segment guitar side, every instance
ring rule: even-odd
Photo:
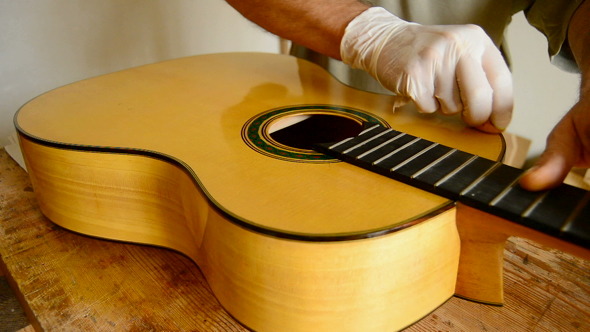
[[[122,154],[81,152],[43,146],[21,137],[21,143],[41,209],[51,220],[70,230],[97,237],[167,247],[187,255],[200,267],[215,295],[226,310],[246,326],[258,331],[301,331],[313,326],[315,330],[397,330],[413,323],[436,308],[454,294],[458,262],[459,239],[454,220],[455,209],[451,208],[411,227],[385,236],[352,241],[320,242],[290,240],[254,232],[233,222],[231,216],[212,205],[190,176],[179,167],[154,158]]]

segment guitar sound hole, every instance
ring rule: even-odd
[[[290,147],[307,150],[312,150],[314,144],[321,143],[337,142],[349,137],[357,136],[363,129],[362,124],[347,117],[321,114],[315,114],[306,116],[300,121],[270,133],[270,137],[277,142]]]

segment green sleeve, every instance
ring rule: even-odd
[[[567,33],[570,20],[577,8],[585,0],[538,0],[531,1],[528,7],[524,9],[525,16],[530,24],[545,35],[548,41],[548,51],[553,63],[563,69],[570,71],[577,71],[577,67],[567,41]]]

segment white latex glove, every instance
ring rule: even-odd
[[[491,131],[504,130],[510,122],[513,105],[513,98],[511,74],[501,54],[490,39],[480,27],[473,25],[422,25],[405,21],[379,7],[371,7],[350,22],[345,31],[340,50],[343,61],[354,68],[362,69],[368,72],[386,88],[408,101],[413,100],[420,111],[430,113],[439,111],[445,114],[455,114],[461,111],[464,121],[471,126],[480,126],[481,130]]]

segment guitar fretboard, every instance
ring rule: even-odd
[[[358,136],[345,139],[337,143],[319,144],[315,147],[318,151],[363,168],[455,201],[459,201],[475,208],[590,249],[590,192],[579,188],[564,184],[548,191],[532,192],[522,189],[518,183],[522,170],[397,131],[375,124],[361,132]]]

